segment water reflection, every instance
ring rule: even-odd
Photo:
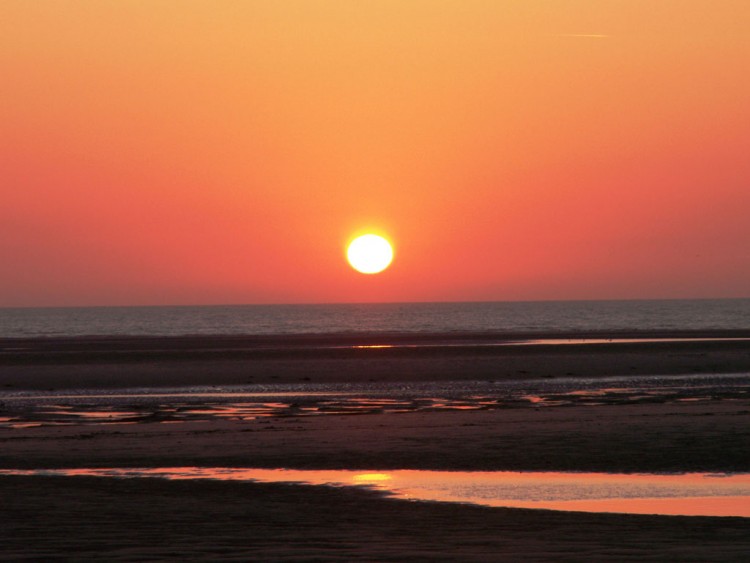
[[[392,479],[391,475],[387,473],[363,473],[352,476],[352,482],[358,484],[369,485],[378,484]]]
[[[670,475],[536,472],[457,472],[410,470],[378,471],[258,469],[236,468],[172,467],[168,468],[124,469],[120,468],[39,470],[0,470],[0,475],[50,475],[131,478],[155,477],[173,480],[194,480],[205,479],[230,481],[281,482],[309,485],[350,486],[364,486],[401,498],[414,500],[470,503],[496,507],[511,507],[571,511],[700,516],[731,516],[750,517],[750,474],[688,474]]]
[[[661,403],[694,403],[714,401],[745,401],[750,399],[750,374],[713,374],[708,376],[569,378],[548,380],[471,381],[407,383],[287,384],[216,387],[211,391],[204,387],[190,387],[167,390],[141,389],[107,392],[96,390],[69,392],[0,392],[0,428],[19,428],[44,425],[86,425],[136,423],[163,423],[220,420],[249,420],[265,417],[291,417],[329,415],[352,415],[438,411],[480,410],[574,406],[623,405]]]
[[[539,339],[533,339],[503,343],[501,344],[528,345],[567,345],[629,343],[669,343],[692,342],[727,342],[748,341],[750,338],[741,337],[733,338],[713,338],[691,337],[684,337],[680,338],[580,338],[558,339],[553,338]]]

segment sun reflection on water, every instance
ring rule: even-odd
[[[382,483],[388,481],[392,479],[391,475],[384,473],[362,473],[364,474],[359,474],[352,477],[352,482],[359,484],[373,484]]]
[[[375,471],[262,469],[222,467],[163,467],[159,468],[118,468],[31,470],[0,470],[0,475],[78,476],[118,478],[160,478],[170,480],[206,480],[287,483],[343,487],[352,486],[367,487],[401,499],[478,504],[488,506],[590,512],[703,516],[733,516],[750,518],[750,474],[626,474],[535,472],[476,472],[409,470]]]

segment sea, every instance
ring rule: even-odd
[[[0,337],[123,336],[138,336],[319,334],[369,332],[432,333],[471,332],[535,332],[695,330],[750,329],[750,299],[693,299],[687,300],[552,301],[500,302],[256,305],[95,307],[0,308]]]

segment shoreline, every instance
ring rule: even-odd
[[[527,340],[571,339],[694,338],[750,338],[750,329],[632,329],[610,330],[551,330],[425,331],[367,331],[345,332],[317,332],[242,334],[181,334],[175,335],[157,334],[149,335],[107,334],[75,335],[0,336],[0,351],[8,347],[18,346],[39,347],[43,349],[53,349],[57,347],[71,347],[110,346],[147,349],[153,347],[191,348],[197,345],[202,348],[248,348],[266,346],[296,347],[308,346],[402,344],[509,342]]]

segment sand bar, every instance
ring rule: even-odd
[[[360,381],[424,381],[618,375],[750,372],[750,339],[750,331],[629,332],[612,333],[571,333],[539,334],[535,333],[377,334],[190,337],[104,337],[0,339],[0,385],[5,389],[111,388],[120,387],[266,383],[309,381],[318,383]],[[552,339],[613,339],[613,342],[589,344],[524,344],[525,340]],[[619,342],[615,339],[663,339],[647,342]]]

